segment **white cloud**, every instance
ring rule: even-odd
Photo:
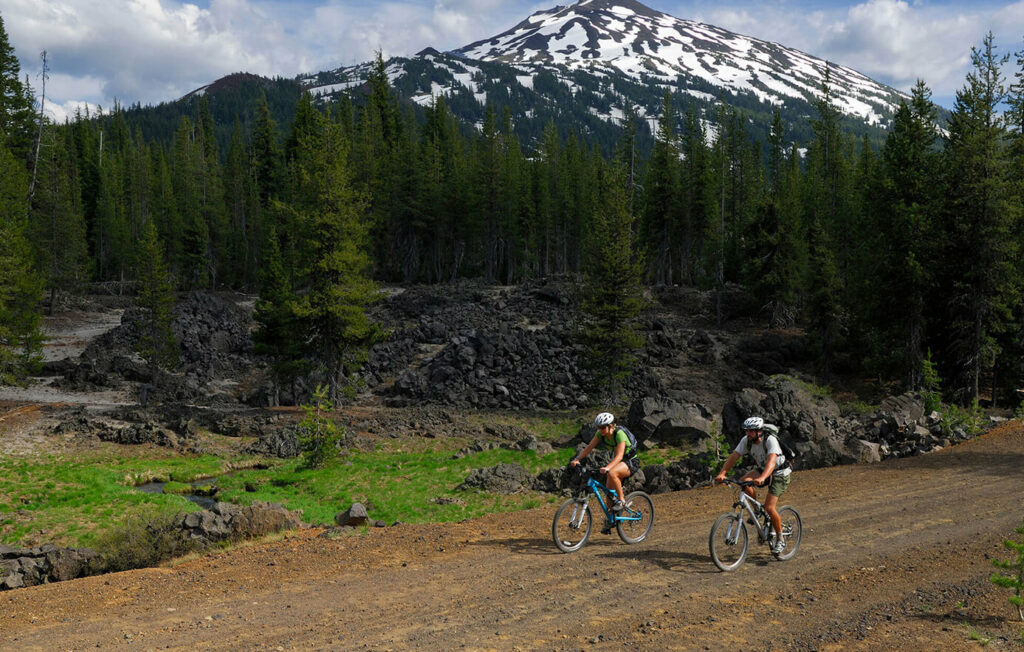
[[[449,50],[506,28],[525,16],[522,4],[488,0],[399,0],[388,2],[361,0],[209,0],[204,6],[179,0],[3,0],[2,17],[24,70],[34,77],[40,72],[36,53],[47,49],[52,77],[47,92],[59,103],[83,101],[111,106],[115,98],[123,104],[160,102],[173,99],[234,71],[287,77],[369,60],[379,48],[386,55],[411,55],[428,46]],[[89,82],[71,83],[77,77]]]
[[[46,94],[60,107],[82,101],[109,107],[114,101],[152,103],[171,100],[227,74],[241,72],[287,77],[367,61],[378,48],[386,55],[410,55],[426,47],[452,49],[504,31],[534,12],[568,0],[389,0],[69,0],[1,0],[3,21],[24,69],[38,88],[39,52],[47,49],[51,72]],[[653,7],[682,18],[701,20],[743,34],[787,45],[856,69],[905,91],[920,77],[940,96],[951,96],[962,85],[969,66],[970,49],[992,28],[1001,52],[1020,49],[1024,25],[1024,0],[998,7],[941,0],[864,0],[856,4],[824,3],[805,0],[649,0]]]
[[[911,5],[902,0],[870,0],[849,9],[846,16],[827,26],[821,42],[833,59],[900,88],[909,88],[919,79],[923,79],[937,94],[950,95],[963,83],[965,69],[970,61],[970,45],[980,40],[986,29],[983,15],[968,14],[957,8]]]
[[[923,79],[938,98],[950,98],[962,86],[970,65],[971,47],[979,45],[986,32],[992,29],[1001,52],[1020,49],[1020,34],[1024,33],[1024,1],[998,8],[991,4],[912,0],[869,0],[849,4],[800,2],[796,0],[762,0],[754,2],[696,2],[676,6],[680,18],[695,18],[739,33],[783,44],[855,69],[877,80],[903,90],[909,90],[917,79]]]

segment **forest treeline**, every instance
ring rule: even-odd
[[[939,378],[948,399],[968,403],[983,395],[1005,406],[1024,385],[1024,302],[1021,298],[1024,183],[1024,57],[1009,79],[990,35],[972,53],[973,66],[942,130],[924,81],[898,109],[883,148],[847,134],[826,75],[808,143],[792,142],[778,114],[766,143],[749,137],[742,112],[722,104],[713,124],[666,93],[653,152],[638,157],[633,118],[627,114],[619,147],[609,157],[570,129],[566,138],[552,122],[537,143],[518,142],[508,112],[488,104],[483,122],[467,132],[438,96],[420,121],[397,99],[379,59],[366,85],[327,107],[302,94],[288,129],[280,129],[262,97],[247,128],[236,119],[226,152],[218,145],[211,105],[217,97],[203,97],[193,115],[182,118],[172,141],[146,141],[124,110],[77,115],[63,125],[41,120],[33,90],[19,80],[18,66],[0,23],[0,373],[10,382],[38,351],[40,314],[60,296],[100,283],[145,297],[154,320],[151,357],[160,349],[160,293],[205,288],[258,292],[256,349],[271,358],[279,381],[306,372],[314,358],[335,391],[361,366],[367,346],[385,335],[364,316],[379,283],[446,283],[468,277],[502,285],[558,276],[591,282],[583,301],[596,316],[628,303],[602,327],[612,341],[634,342],[614,322],[633,318],[642,306],[631,295],[634,284],[681,285],[713,290],[739,284],[756,299],[765,327],[803,327],[814,347],[822,380],[848,372],[918,390]]]

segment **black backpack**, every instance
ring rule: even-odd
[[[769,435],[770,437],[774,437],[778,443],[787,462],[779,468],[788,468],[792,469],[795,468],[795,462],[798,456],[798,452],[790,446],[787,442],[777,435]]]

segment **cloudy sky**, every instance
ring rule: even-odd
[[[82,102],[109,108],[114,102],[151,104],[174,99],[221,76],[239,71],[288,77],[365,61],[379,48],[386,56],[413,54],[425,47],[452,49],[506,30],[534,11],[570,1],[496,0],[37,0],[0,0],[0,13],[23,70],[38,91],[40,84],[40,53],[46,49],[50,71],[45,92],[53,114],[59,118]],[[864,0],[860,2],[793,0],[649,0],[644,4],[680,18],[699,20],[750,36],[776,42],[846,65],[896,88],[908,90],[919,77],[929,85],[936,101],[949,108],[970,67],[970,51],[991,30],[1001,54],[1024,49],[1024,1]]]

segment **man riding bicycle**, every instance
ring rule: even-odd
[[[771,551],[777,555],[785,549],[785,541],[781,535],[782,525],[777,509],[778,499],[788,488],[791,477],[791,468],[775,435],[778,431],[777,427],[770,424],[766,425],[761,417],[750,417],[743,422],[745,434],[727,460],[715,479],[716,483],[724,482],[727,473],[743,455],[750,453],[761,467],[761,471],[749,471],[740,478],[743,481],[754,481],[759,487],[768,482],[769,494],[764,501],[764,507],[769,516],[776,537]],[[756,500],[756,492],[753,487],[746,487],[742,490]],[[763,433],[767,428],[772,433],[766,437]]]
[[[613,511],[621,511],[623,506],[622,481],[632,475],[639,467],[635,437],[625,428],[614,423],[614,416],[606,411],[597,415],[593,424],[597,430],[589,444],[574,458],[570,462],[570,466],[577,466],[599,444],[604,449],[613,452],[612,460],[600,469],[601,474],[606,474],[605,486],[615,491],[615,500],[612,506]]]

